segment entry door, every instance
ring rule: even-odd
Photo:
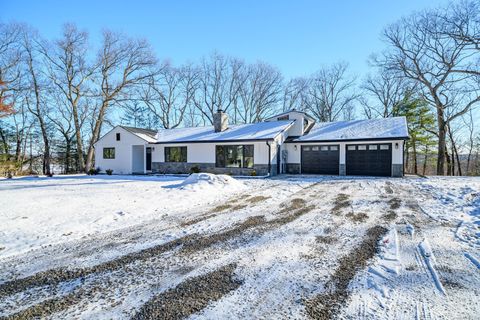
[[[315,174],[339,175],[339,145],[310,145],[308,146],[302,146],[301,153],[301,169],[302,173]]]
[[[281,149],[280,145],[277,145],[277,174],[280,174],[281,172]]]
[[[147,171],[151,171],[152,163],[152,149],[151,147],[147,147],[146,150],[146,169]]]

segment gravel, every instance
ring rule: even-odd
[[[138,320],[157,319],[183,319],[204,309],[210,302],[218,300],[228,293],[238,288],[242,283],[240,280],[235,278],[234,273],[236,266],[235,264],[229,264],[214,271],[200,276],[191,278],[186,280],[174,288],[161,293],[153,298],[141,307],[137,314],[134,315],[132,319]]]
[[[385,235],[388,230],[381,226],[375,226],[368,230],[365,237],[359,246],[343,257],[339,259],[339,264],[332,277],[326,285],[332,288],[330,291],[316,296],[310,299],[305,302],[307,314],[313,319],[333,319],[343,305],[347,300],[349,293],[347,289],[350,282],[354,277],[358,271],[364,268],[369,260],[378,252],[378,241]]]

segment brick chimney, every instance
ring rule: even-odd
[[[224,113],[222,109],[218,109],[216,113],[213,116],[213,120],[214,128],[215,132],[221,132],[225,131],[228,127],[228,115],[225,113]]]

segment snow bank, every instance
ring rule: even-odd
[[[207,189],[223,189],[228,188],[229,191],[236,191],[244,189],[245,185],[241,182],[227,175],[218,175],[207,173],[193,173],[185,179],[182,183],[178,185],[180,189],[186,190],[199,191],[203,191]]]

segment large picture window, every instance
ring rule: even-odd
[[[165,162],[187,162],[187,147],[165,147]]]
[[[216,145],[216,167],[225,167],[229,168],[233,167],[242,168],[253,168],[254,164],[254,145],[224,145],[220,146]]]
[[[103,159],[115,159],[115,148],[103,148]]]

